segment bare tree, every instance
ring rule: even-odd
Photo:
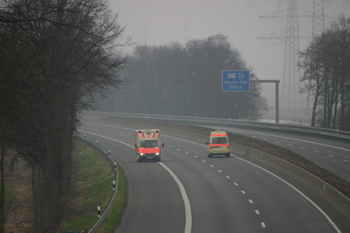
[[[308,91],[314,94],[314,102],[313,106],[311,126],[315,125],[317,120],[320,120],[322,127],[331,128],[339,127],[341,129],[345,129],[346,109],[349,108],[349,85],[350,79],[349,75],[350,65],[350,19],[346,19],[342,15],[337,22],[333,23],[331,27],[327,29],[325,33],[315,39],[313,43],[301,54],[303,60],[301,66],[304,70],[304,75],[302,79],[306,84],[303,90]],[[322,116],[317,113],[323,113]]]
[[[122,40],[122,33],[124,29],[117,22],[117,16],[111,14],[105,1],[101,0],[86,0],[68,1],[64,0],[46,1],[30,0],[32,1],[5,1],[0,20],[3,29],[2,38],[11,37],[16,46],[14,64],[21,64],[21,68],[13,73],[13,77],[20,77],[10,81],[7,87],[14,86],[21,91],[12,92],[11,101],[8,106],[17,117],[10,119],[10,115],[4,114],[1,120],[18,135],[13,146],[32,164],[33,176],[33,188],[37,230],[41,232],[52,232],[60,223],[64,219],[69,198],[71,163],[72,140],[76,122],[76,112],[80,109],[91,107],[96,93],[103,95],[105,90],[112,86],[117,88],[121,83],[117,72],[122,68],[126,61],[118,49],[124,46],[126,42]],[[13,66],[8,67],[2,66],[8,74]]]
[[[265,99],[260,96],[260,85],[252,84],[250,93],[223,93],[221,90],[221,71],[226,69],[251,70],[246,64],[238,50],[234,49],[228,41],[226,36],[218,34],[201,40],[193,40],[189,42],[184,46],[174,43],[169,45],[157,46],[137,46],[131,59],[132,62],[125,73],[126,77],[130,80],[130,85],[122,92],[124,96],[119,95],[119,99],[128,98],[123,100],[133,107],[133,111],[142,113],[163,114],[194,115],[216,117],[247,118],[250,113],[255,118],[259,118],[262,112],[267,110]],[[256,78],[252,72],[251,78]],[[125,94],[127,91],[130,95]]]

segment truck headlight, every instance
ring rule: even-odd
[[[144,154],[145,153],[140,153],[140,156],[143,156]]]
[[[156,155],[159,155],[159,152],[157,152]]]

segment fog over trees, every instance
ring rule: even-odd
[[[341,15],[338,20],[331,25],[323,34],[315,38],[313,42],[301,53],[302,60],[300,65],[304,72],[303,76],[301,80],[304,85],[302,92],[310,94],[313,98],[313,102],[311,120],[311,126],[319,125],[326,128],[337,128],[345,130],[350,130],[350,18],[346,18]]]
[[[260,117],[267,108],[266,100],[260,95],[260,85],[251,83],[249,92],[234,93],[221,91],[221,76],[222,70],[252,70],[246,63],[238,50],[232,47],[226,36],[217,34],[204,39],[191,40],[184,46],[178,43],[158,46],[140,45],[136,46],[132,54],[129,58],[129,63],[123,74],[129,82],[111,98],[112,105],[101,107],[105,110],[111,111],[135,113],[177,115],[234,118],[247,119],[249,114],[255,119]],[[254,73],[250,71],[250,79],[256,79]]]
[[[246,62],[238,50],[231,45],[226,36],[218,34],[202,39],[191,40],[184,45],[177,43],[155,46],[137,45],[128,57],[128,65],[126,66],[127,57],[122,54],[121,49],[129,43],[123,36],[124,28],[118,24],[117,15],[112,14],[105,0],[1,0],[0,5],[0,129],[1,151],[0,233],[4,231],[4,225],[6,216],[4,203],[5,187],[5,174],[4,167],[6,156],[10,151],[14,151],[28,162],[32,169],[33,202],[37,232],[54,232],[68,216],[72,163],[71,158],[74,134],[78,123],[76,116],[78,112],[91,108],[98,96],[109,97],[109,104],[99,104],[101,110],[134,113],[215,117],[238,119],[247,119],[250,114],[254,120],[260,118],[267,109],[267,102],[261,95],[261,86],[257,83],[251,83],[249,92],[221,92],[221,70],[250,70],[250,80],[257,79],[252,69]],[[350,20],[342,17],[309,45],[301,55],[304,74],[302,81],[305,85],[302,91],[310,93],[314,98],[312,118],[312,125],[320,124],[325,127],[350,129]]]
[[[117,88],[122,81],[117,74],[119,69],[123,68],[126,61],[117,48],[124,46],[126,41],[121,39],[124,28],[117,23],[117,16],[108,11],[108,6],[104,0],[77,0],[73,1],[61,0],[2,0],[0,4],[0,72],[1,173],[0,232],[4,232],[5,213],[4,208],[5,177],[4,170],[5,154],[11,149],[28,161],[32,169],[32,183],[34,200],[35,222],[37,232],[53,232],[68,215],[70,187],[71,165],[71,158],[73,143],[73,136],[77,125],[76,113],[81,110],[89,108],[97,93],[103,95],[108,86]]]

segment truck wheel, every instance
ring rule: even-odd
[[[140,156],[138,154],[137,157],[137,162],[141,162]]]
[[[225,155],[227,156],[225,157],[230,157],[230,153],[229,153]]]
[[[208,157],[211,158],[212,158],[213,155],[212,154],[208,154]]]

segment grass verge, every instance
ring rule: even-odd
[[[74,146],[73,159],[72,187],[70,216],[69,220],[65,223],[63,228],[66,230],[73,230],[77,232],[90,229],[98,219],[97,210],[97,206],[101,206],[101,214],[103,213],[113,193],[112,184],[115,177],[114,170],[108,161],[101,155],[91,147],[86,145],[82,142],[76,141]],[[124,174],[121,168],[118,167],[119,172],[118,183],[118,192],[112,208],[106,220],[98,232],[112,232],[120,222],[121,216],[125,206],[126,200],[126,186]]]
[[[127,185],[125,175],[123,171],[119,166],[118,168],[118,186],[117,195],[115,199],[114,203],[110,212],[100,229],[96,232],[99,233],[107,233],[114,232],[115,228],[120,224],[122,215],[126,205],[127,195],[126,197],[127,191]]]
[[[9,183],[5,181],[5,191],[4,198],[5,204],[4,202],[5,216],[6,214],[12,206],[13,205],[15,201],[15,197],[12,192],[12,187],[10,183],[9,185]]]

